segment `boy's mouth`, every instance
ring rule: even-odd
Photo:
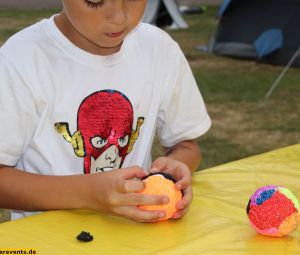
[[[119,32],[105,33],[106,36],[110,38],[117,38],[124,34],[125,30],[124,28],[123,30]]]

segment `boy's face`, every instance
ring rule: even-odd
[[[55,21],[59,29],[77,46],[91,53],[102,55],[108,55],[116,52],[119,50],[125,36],[133,29],[134,29],[141,19],[143,15],[147,0],[63,0],[64,11],[56,17]]]

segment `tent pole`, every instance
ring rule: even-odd
[[[265,99],[268,99],[272,93],[275,88],[279,83],[292,64],[300,53],[300,45],[299,48],[297,50],[291,58],[287,65],[284,68],[272,85],[268,91],[265,96]]]
[[[186,22],[184,21],[183,17],[182,17],[177,4],[176,0],[171,1],[169,0],[162,0],[168,12],[172,18],[174,23],[176,24],[176,28],[182,28],[180,29],[188,28],[188,26]]]

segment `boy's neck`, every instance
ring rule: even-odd
[[[95,55],[106,56],[111,55],[119,51],[121,47],[122,44],[121,44],[117,46],[108,48],[102,47],[92,42],[81,34],[69,21],[64,12],[61,13],[55,16],[54,21],[59,30],[75,45],[81,49]]]

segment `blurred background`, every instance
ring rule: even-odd
[[[300,108],[299,104],[300,92],[300,76],[299,67],[289,67],[287,63],[280,65],[274,65],[266,62],[261,59],[242,58],[217,54],[209,49],[219,30],[220,23],[225,24],[229,22],[226,11],[220,17],[220,8],[223,0],[177,0],[176,10],[172,9],[172,0],[166,0],[163,6],[163,1],[155,0],[157,2],[161,2],[159,8],[153,6],[154,15],[148,17],[153,24],[159,20],[159,25],[164,29],[178,42],[190,64],[206,104],[213,123],[211,129],[204,135],[198,139],[202,152],[202,161],[199,171],[221,164],[297,143],[300,141]],[[12,34],[33,23],[57,13],[61,8],[59,0],[9,0],[0,0],[0,45],[4,43]],[[266,14],[266,10],[258,6],[256,11],[252,12],[250,22],[258,18],[258,13]],[[280,37],[280,33],[275,33],[268,37],[268,44],[273,43],[275,39],[284,42],[285,38]],[[153,157],[161,155],[162,151],[156,138],[153,148]],[[8,211],[0,211],[0,221],[8,220]],[[267,19],[268,23],[279,19],[277,15]],[[276,85],[270,96],[265,96],[274,84]],[[275,48],[271,54],[277,54],[279,48]],[[240,27],[246,19],[239,21]],[[244,33],[248,35],[248,30],[244,28]],[[267,1],[272,4],[272,0]],[[237,9],[237,14],[241,10]]]
[[[44,1],[38,0],[9,0],[11,1],[0,0],[0,8],[13,9],[20,9],[24,10],[25,9],[35,9],[60,8],[61,6],[61,0],[42,0]],[[216,5],[220,4],[222,0],[179,0],[176,2],[180,5],[188,5],[190,6],[202,4]],[[158,1],[160,0],[155,0]]]

